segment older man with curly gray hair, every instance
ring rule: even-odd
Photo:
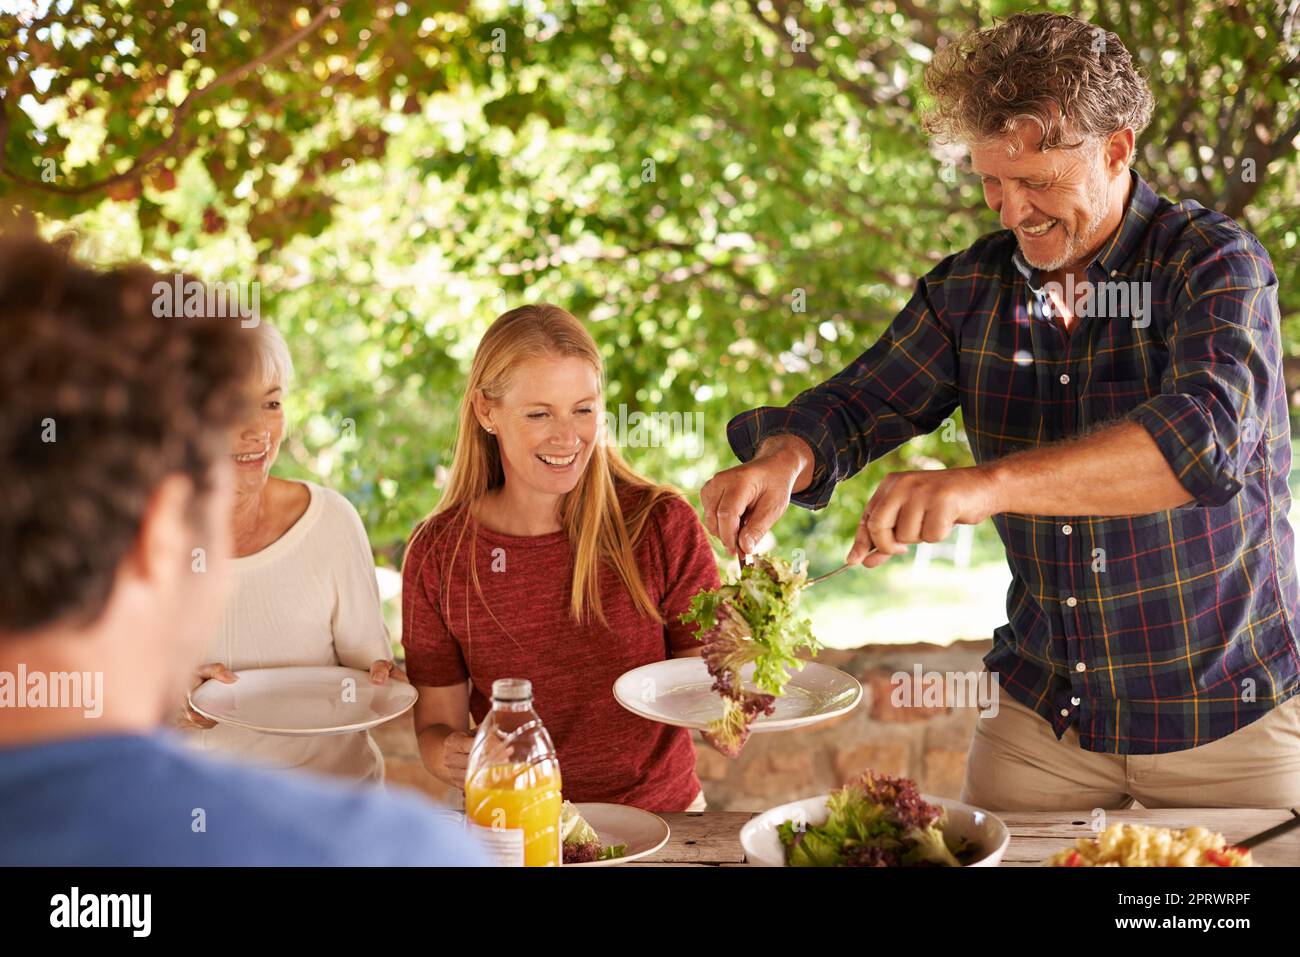
[[[719,473],[701,490],[707,524],[731,550],[747,553],[792,502],[811,509],[826,505],[836,484],[915,435],[935,430],[960,407],[976,467],[889,474],[869,501],[847,561],[874,568],[914,543],[942,541],[955,525],[994,521],[1012,570],[1007,623],[996,630],[985,666],[998,677],[1002,706],[981,718],[968,759],[965,799],[992,809],[1068,809],[1130,806],[1285,806],[1300,801],[1300,661],[1296,638],[1297,583],[1289,504],[1290,440],[1275,273],[1256,238],[1224,214],[1157,196],[1130,164],[1153,107],[1149,88],[1118,36],[1070,16],[1021,14],[941,48],[927,70],[929,132],[963,148],[1004,228],[949,256],[919,280],[911,300],[874,345],[842,372],[784,406],[746,411],[728,424],[731,445],[744,464]]]

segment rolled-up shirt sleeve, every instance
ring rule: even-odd
[[[1202,252],[1189,268],[1185,285],[1172,299],[1173,314],[1165,333],[1170,361],[1161,378],[1161,392],[1132,410],[1128,417],[1146,428],[1178,480],[1199,505],[1225,505],[1241,490],[1250,460],[1278,426],[1269,419],[1279,391],[1284,389],[1276,276],[1264,251],[1249,236],[1241,236]]]
[[[783,408],[763,407],[743,412],[728,423],[728,441],[742,463],[751,460],[763,440],[777,434],[793,434],[806,441],[813,451],[815,467],[811,484],[790,501],[811,510],[826,507],[836,485],[914,436],[935,430],[957,406],[957,353],[954,335],[943,314],[942,282],[952,257],[919,281],[911,299],[879,339],[853,363],[827,381],[804,392]]]

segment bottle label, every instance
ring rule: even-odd
[[[523,867],[525,863],[524,847],[526,842],[523,828],[498,828],[485,826],[469,820],[470,832],[496,866],[509,867]]]

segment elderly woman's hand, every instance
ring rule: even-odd
[[[373,684],[384,684],[390,676],[403,682],[410,683],[403,670],[392,661],[383,659],[378,659],[373,662],[370,669],[370,677]]]
[[[220,663],[210,663],[199,667],[190,689],[191,693],[208,679],[215,679],[228,684],[238,680],[236,675]],[[181,730],[206,730],[216,726],[216,722],[197,713],[189,706],[188,701],[177,717],[174,725]]]

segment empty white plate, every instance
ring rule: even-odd
[[[627,844],[627,853],[620,858],[563,866],[578,867],[610,866],[627,863],[655,853],[667,843],[671,831],[667,823],[657,815],[639,808],[605,803],[579,803],[574,805],[582,817],[596,832],[602,846]]]
[[[392,677],[382,685],[372,684],[368,671],[339,667],[320,666],[236,670],[237,681],[229,684],[210,678],[189,694],[190,704],[195,711],[214,721],[266,733],[286,735],[317,735],[338,734],[365,730],[397,717],[412,708],[418,696],[413,686]]]
[[[665,724],[702,730],[723,714],[722,697],[712,690],[713,680],[702,657],[685,657],[656,662],[626,672],[616,680],[612,691],[619,703],[634,714]],[[862,695],[861,685],[855,678],[837,669],[814,662],[805,662],[802,669],[791,673],[784,695],[776,699],[774,713],[758,718],[751,728],[753,733],[783,731],[804,726],[846,713],[857,705]],[[752,663],[741,671],[747,689],[755,690],[748,680],[754,671]]]

